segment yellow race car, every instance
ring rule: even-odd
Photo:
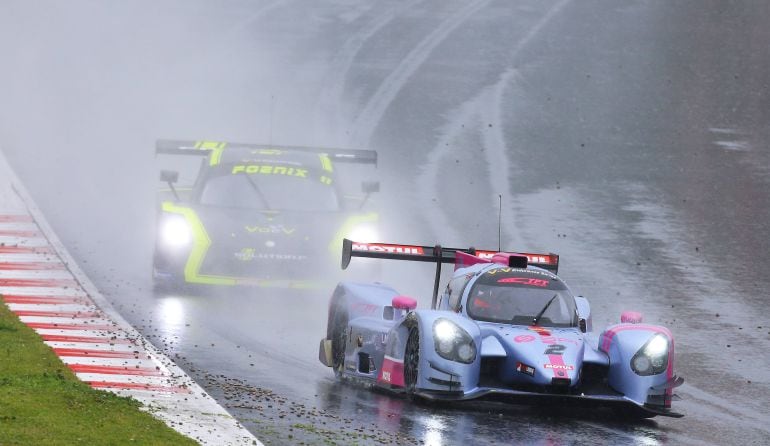
[[[184,141],[158,140],[156,146],[156,154],[202,157],[201,164],[193,182],[186,188],[178,185],[179,171],[162,169],[160,178],[169,188],[162,193],[153,261],[153,276],[156,286],[169,289],[192,285],[243,285],[300,288],[311,286],[341,247],[343,237],[375,241],[377,237],[378,214],[371,210],[370,195],[379,191],[379,181],[361,181],[359,195],[350,195],[337,176],[339,163],[377,164],[377,152],[368,150],[311,148],[205,141]]]

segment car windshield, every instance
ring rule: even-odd
[[[538,271],[512,268],[499,268],[486,272],[476,280],[468,295],[467,312],[470,317],[477,320],[522,325],[532,325],[537,318],[537,326],[568,327],[576,326],[577,320],[574,298],[561,280],[549,274]]]
[[[244,173],[229,174],[209,177],[201,189],[200,203],[204,205],[253,209],[312,211],[339,211],[339,202],[335,188],[331,185],[320,182],[317,178],[282,175],[248,174]]]

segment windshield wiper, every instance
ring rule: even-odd
[[[245,174],[245,176],[262,201],[265,206],[266,210],[271,210],[271,208],[265,196],[257,184],[254,180],[249,174]]]
[[[549,307],[554,300],[558,297],[558,293],[557,293],[549,300],[538,314],[534,317],[532,322],[532,326],[536,326],[538,323],[540,319]]]

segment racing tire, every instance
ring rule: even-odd
[[[159,277],[157,274],[153,273],[152,282],[152,289],[156,295],[162,296],[177,292],[182,292],[186,290],[190,287],[184,280],[177,277]]]
[[[348,318],[346,314],[342,312],[336,312],[333,319],[331,335],[332,347],[332,368],[334,371],[336,377],[341,377],[344,367],[345,353],[347,341],[347,332]]]
[[[420,343],[418,325],[414,325],[409,328],[409,333],[405,350],[404,359],[404,383],[406,393],[411,397],[413,397],[416,389],[418,378],[420,359],[419,345]]]
[[[153,287],[153,291],[160,293],[165,293],[173,291],[176,288],[178,288],[178,286],[174,280],[167,278],[162,278],[153,270],[152,281]]]

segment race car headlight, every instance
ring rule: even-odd
[[[362,224],[353,228],[350,232],[348,236],[349,239],[357,242],[366,243],[370,243],[379,241],[379,235],[376,226],[369,224]]]
[[[475,343],[470,335],[463,329],[455,323],[445,318],[439,318],[434,322],[433,327],[434,346],[437,353],[442,357],[446,359],[467,364],[472,363],[476,357],[476,348]]]
[[[669,338],[659,333],[652,336],[633,357],[631,361],[631,367],[634,372],[641,376],[657,375],[665,371],[668,365]]]
[[[169,214],[165,214],[161,219],[159,231],[159,241],[165,246],[172,248],[177,248],[189,245],[192,240],[192,230],[190,225],[183,215]]]

